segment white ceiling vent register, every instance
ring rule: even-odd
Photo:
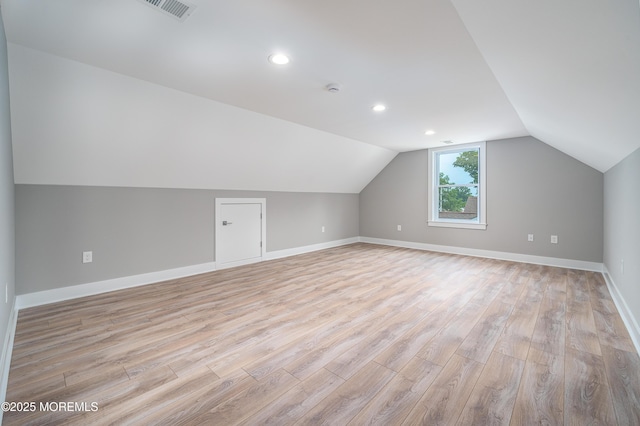
[[[196,6],[182,1],[174,0],[138,0],[144,3],[160,12],[173,17],[178,20],[183,21],[192,13]]]

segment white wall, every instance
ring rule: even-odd
[[[357,193],[397,154],[392,151],[227,105],[9,43],[9,60],[12,101],[11,105],[15,177],[15,183],[207,189],[230,189],[309,192]]]

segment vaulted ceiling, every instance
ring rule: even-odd
[[[303,182],[314,178],[303,173],[331,168],[338,181],[350,180],[353,184],[283,185],[279,180],[260,188],[246,180],[239,184],[212,179],[148,183],[157,186],[221,187],[351,192],[357,192],[398,152],[441,146],[443,140],[461,143],[531,135],[603,172],[640,146],[640,6],[637,0],[542,0],[531,2],[508,0],[405,0],[394,2],[383,0],[320,1],[298,0],[188,0],[196,8],[183,22],[161,13],[139,0],[2,0],[2,13],[9,43],[12,98],[20,95],[13,120],[16,173],[27,183],[38,180],[33,172],[21,174],[22,164],[46,162],[35,153],[59,143],[63,152],[71,135],[61,131],[56,139],[45,125],[40,135],[27,128],[38,117],[37,96],[27,90],[48,80],[49,67],[83,69],[97,82],[118,77],[95,74],[109,72],[210,101],[204,109],[227,106],[251,112],[249,127],[264,115],[298,136],[282,146],[276,141],[267,156],[298,156],[301,160],[296,169]],[[205,138],[199,142],[180,141],[191,146],[192,158],[181,159],[186,177],[207,151]],[[248,134],[234,142],[238,152],[227,152],[227,165],[254,149],[241,141],[257,135]],[[269,54],[285,52],[292,61],[282,67],[267,62]],[[342,173],[358,162],[361,179]],[[384,112],[371,111],[377,102],[387,105]],[[144,184],[144,180],[124,180],[115,184]],[[340,86],[336,94],[325,89],[330,83]],[[158,138],[158,134],[142,133],[135,138]],[[275,169],[289,172],[291,160]],[[74,183],[60,175],[54,183]],[[82,183],[99,184],[106,182],[97,178]],[[42,146],[32,140],[50,137]],[[265,139],[279,139],[275,133]],[[51,109],[39,113],[50,116]]]

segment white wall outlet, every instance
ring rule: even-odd
[[[533,242],[534,240],[534,234],[528,234],[527,241],[529,242]]]
[[[397,231],[401,231],[402,229],[401,225],[397,225]]]
[[[324,233],[325,231],[325,226],[322,226],[321,228],[321,232]]]
[[[92,251],[86,251],[82,253],[82,263],[91,263],[92,261]]]
[[[558,236],[556,235],[551,235],[551,240],[549,241],[553,244],[558,244]]]

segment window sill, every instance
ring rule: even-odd
[[[452,221],[428,221],[428,226],[439,227],[456,228],[467,229],[486,230],[488,224],[484,223],[468,223]]]

